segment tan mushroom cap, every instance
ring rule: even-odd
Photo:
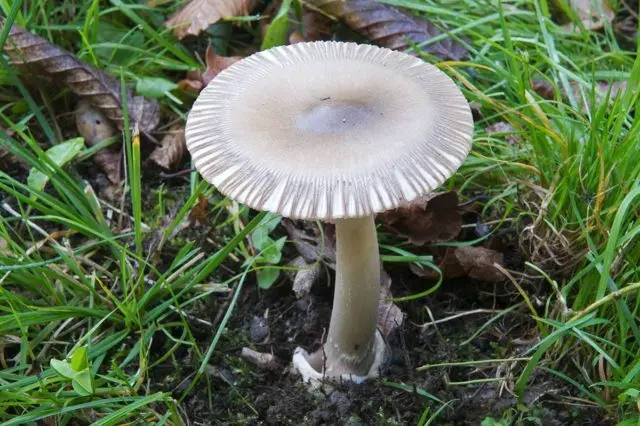
[[[333,219],[365,216],[391,209],[432,191],[452,175],[462,163],[470,150],[473,122],[469,104],[451,79],[436,67],[404,53],[374,46],[339,42],[311,42],[278,47],[257,53],[237,62],[222,72],[203,90],[189,114],[186,129],[186,142],[196,167],[203,177],[232,199],[258,210],[264,210],[299,219]]]

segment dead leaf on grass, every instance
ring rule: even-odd
[[[388,229],[408,239],[410,243],[420,246],[429,242],[448,241],[454,238],[459,234],[462,224],[461,216],[458,210],[458,198],[455,190],[437,194],[431,194],[419,198],[405,206],[379,214],[377,218]]]
[[[12,154],[7,150],[0,146],[0,170],[5,171],[12,171],[17,168],[22,169],[28,169],[28,164]],[[0,128],[0,132],[4,132],[2,128]]]
[[[460,266],[462,270],[470,278],[482,281],[493,282],[502,281],[506,278],[498,269],[493,266],[496,262],[499,266],[504,266],[503,258],[503,254],[494,250],[489,249],[482,247],[457,247],[454,251],[455,259]]]
[[[167,170],[171,170],[180,165],[183,159],[186,148],[185,140],[184,127],[178,124],[171,127],[171,128],[161,141],[161,146],[155,148],[153,152],[150,154],[149,159],[161,167]]]
[[[610,89],[610,99],[613,99],[628,89],[628,82],[624,80],[613,80],[611,81],[599,81],[595,83],[594,89],[595,101],[599,103],[603,102],[606,98],[607,93]],[[581,101],[580,106],[583,112],[589,111],[591,102],[591,93],[592,91],[590,86],[586,86],[572,79],[569,84],[576,99]],[[538,78],[531,81],[531,88],[541,97],[548,100],[554,100],[556,91],[551,83],[544,79]],[[567,94],[564,90],[560,90],[562,97],[567,98]]]
[[[402,325],[405,316],[401,309],[392,301],[392,294],[390,288],[392,282],[390,276],[383,270],[381,270],[380,280],[381,288],[381,296],[378,308],[378,326],[385,338],[388,338],[396,329]]]
[[[486,132],[489,134],[500,134],[504,135],[504,139],[511,145],[520,145],[520,138],[517,133],[517,130],[510,124],[504,121],[500,121],[486,127]]]
[[[312,10],[303,10],[302,23],[301,28],[291,34],[289,38],[289,44],[293,44],[301,42],[310,41],[329,40],[332,35],[332,30],[331,26],[333,22],[330,18],[323,14]],[[295,21],[297,18],[293,12],[290,20]]]
[[[354,30],[378,45],[396,50],[403,50],[411,47],[407,39],[416,44],[423,43],[443,33],[431,22],[403,12],[391,6],[372,0],[309,0],[308,4],[331,16],[343,21]],[[462,45],[448,37],[440,41],[426,46],[423,50],[440,58],[445,59],[460,60],[466,56],[468,50]]]
[[[86,100],[81,100],[76,108],[75,116],[78,133],[84,138],[86,143],[91,146],[95,145],[116,135],[117,131],[114,125],[105,115],[102,111],[94,107]],[[119,185],[121,180],[121,160],[122,162],[121,148],[115,148],[112,146],[103,149],[95,153],[93,157],[93,162],[100,168],[107,178],[110,183],[114,185]]]
[[[490,282],[499,282],[505,279],[504,275],[496,268],[493,266],[496,262],[499,266],[504,266],[504,257],[502,253],[495,250],[489,249],[482,247],[448,247],[442,250],[438,266],[442,272],[444,279],[450,279],[464,277],[468,277],[476,280]],[[430,279],[436,279],[440,276],[435,270],[418,268],[415,264],[410,264],[410,270],[417,276]]]
[[[598,0],[568,0],[569,7],[573,10],[577,17],[582,23],[585,29],[593,31],[602,29],[606,23],[611,23],[615,15],[609,6],[606,1]],[[562,26],[564,29],[570,31],[579,31],[580,27],[571,22]]]
[[[13,25],[9,32],[9,38],[4,45],[4,49],[13,64],[27,70],[26,76],[49,79],[56,85],[65,84],[77,95],[89,101],[91,105],[101,110],[118,128],[122,129],[124,119],[121,98],[121,87],[119,81],[106,75],[101,71],[77,59],[75,55],[20,27]],[[133,96],[131,90],[127,89],[127,104],[132,126],[137,123],[141,131],[150,132],[158,125],[160,116],[158,102],[139,96]],[[0,29],[5,25],[4,19],[0,18]]]
[[[496,263],[501,266],[504,266],[503,254],[497,251],[481,247],[447,247],[438,265],[443,274],[443,279],[450,279],[462,277],[467,277],[481,281],[492,282],[496,282],[503,281],[506,277],[492,264]],[[439,276],[435,271],[429,270],[422,270],[412,267],[411,269],[416,275],[428,278],[434,279]]]
[[[209,222],[208,216],[209,206],[209,202],[207,197],[201,194],[197,203],[191,210],[188,216],[189,221],[191,225],[196,224],[203,226],[207,226]]]
[[[179,82],[177,85],[183,89],[198,92],[208,85],[210,81],[214,79],[220,72],[241,59],[241,57],[235,56],[228,57],[217,55],[212,47],[210,45],[206,50],[205,57],[206,67],[204,72],[198,70],[194,70],[187,72],[187,78]]]
[[[298,299],[305,297],[309,294],[313,285],[319,278],[321,270],[321,265],[317,261],[310,264],[306,262],[302,256],[298,256],[288,265],[296,269],[290,274],[293,282],[293,291]]]
[[[192,0],[164,23],[168,26],[173,27],[173,31],[177,38],[181,39],[188,35],[197,35],[209,27],[222,19],[237,16],[246,16],[257,4],[258,0]]]
[[[308,264],[321,261],[331,268],[335,270],[335,258],[336,254],[335,241],[335,225],[326,222],[320,230],[315,223],[304,221],[296,221],[289,219],[283,219],[281,223],[287,231],[289,238],[294,244],[300,254]]]

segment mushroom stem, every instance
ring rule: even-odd
[[[379,300],[380,296],[380,263],[377,236],[374,221],[374,215],[359,218],[336,220],[337,253],[336,278],[333,307],[327,340],[324,346],[324,375],[333,377],[349,374],[366,377],[375,358],[376,332]]]

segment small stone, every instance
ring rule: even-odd
[[[253,343],[264,343],[269,337],[270,333],[270,329],[265,317],[254,316],[251,321],[250,328],[250,337]]]
[[[332,405],[336,407],[341,416],[345,416],[351,409],[352,405],[351,401],[345,393],[339,391],[335,391],[330,394],[329,399]]]

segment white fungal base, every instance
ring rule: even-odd
[[[350,374],[343,374],[337,377],[327,376],[313,368],[308,361],[309,353],[302,348],[298,347],[294,352],[292,363],[294,369],[302,376],[303,382],[308,384],[315,389],[326,386],[331,390],[331,384],[342,382],[353,382],[357,384],[362,384],[365,380],[377,377],[380,369],[387,355],[387,346],[384,338],[379,330],[376,330],[374,345],[374,360],[369,370],[366,375],[361,376]]]

